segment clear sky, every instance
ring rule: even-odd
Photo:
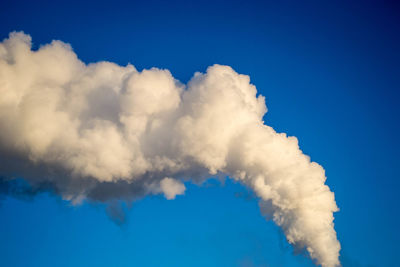
[[[87,63],[105,60],[124,65],[132,62],[139,70],[155,66],[169,69],[174,76],[186,83],[196,71],[205,71],[207,67],[216,63],[232,66],[237,72],[250,75],[251,81],[265,98],[269,110],[264,119],[279,132],[284,132],[298,137],[301,149],[326,170],[328,184],[335,195],[340,211],[335,214],[335,228],[342,246],[341,259],[343,266],[399,266],[398,254],[400,248],[399,181],[398,165],[400,158],[399,98],[400,90],[400,7],[390,1],[332,1],[326,4],[319,1],[283,1],[279,4],[271,2],[233,1],[114,1],[103,2],[75,1],[32,1],[4,0],[0,5],[0,38],[5,39],[12,30],[23,31],[32,36],[34,48],[56,39],[70,43],[80,59]],[[259,210],[256,197],[242,186],[228,180],[222,185],[213,180],[201,188],[188,183],[185,195],[169,201],[160,196],[147,197],[125,208],[126,222],[120,226],[108,218],[104,205],[84,203],[80,206],[72,206],[58,197],[45,193],[26,200],[4,197],[0,205],[0,267],[41,266],[313,266],[311,260],[302,255],[295,255],[274,223],[265,221]]]

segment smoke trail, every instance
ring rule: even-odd
[[[215,65],[208,68],[206,73],[196,73],[186,86],[173,78],[169,71],[155,68],[139,72],[131,65],[124,67],[108,62],[102,62],[86,65],[79,60],[69,45],[56,40],[36,51],[31,51],[31,39],[29,35],[14,32],[0,44],[0,174],[9,177],[24,177],[31,185],[50,184],[53,191],[74,203],[86,199],[105,201],[116,199],[133,200],[144,195],[163,193],[168,200],[185,192],[184,180],[202,182],[212,175],[224,173],[253,189],[259,198],[263,214],[282,228],[289,243],[299,248],[306,248],[313,260],[325,267],[337,267],[340,247],[333,225],[333,212],[337,211],[334,195],[325,184],[324,169],[300,151],[297,139],[275,131],[263,123],[262,119],[267,110],[263,96],[257,96],[256,88],[251,84],[248,76],[238,74],[228,66]]]

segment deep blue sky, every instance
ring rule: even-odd
[[[125,65],[130,62],[139,69],[153,67],[168,68],[181,82],[187,82],[195,71],[205,71],[206,67],[215,63],[230,65],[238,72],[250,75],[252,82],[265,97],[269,110],[264,121],[276,129],[298,137],[302,150],[326,169],[327,183],[335,193],[340,212],[335,214],[335,225],[342,248],[342,266],[399,266],[398,253],[400,248],[399,181],[398,165],[400,161],[399,97],[400,93],[400,8],[390,1],[362,2],[342,1],[289,2],[274,3],[245,1],[207,2],[143,1],[75,2],[3,0],[0,5],[0,39],[7,38],[9,31],[20,30],[31,35],[35,48],[56,38],[69,43],[84,63],[106,60]],[[120,227],[108,218],[103,206],[88,204],[74,207],[54,196],[43,194],[30,201],[7,198],[0,203],[0,266],[204,266],[312,266],[311,261],[303,256],[294,256],[290,247],[272,222],[266,222],[260,214],[256,199],[240,185],[228,181],[224,186],[214,182],[201,188],[189,184],[185,195],[169,202],[161,196],[149,197],[134,203],[132,208],[127,210],[127,222]]]

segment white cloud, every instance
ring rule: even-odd
[[[337,266],[340,247],[333,225],[333,212],[337,211],[334,195],[326,185],[324,169],[299,150],[297,139],[275,131],[262,121],[266,109],[264,97],[258,96],[255,86],[251,84],[248,76],[239,74],[228,66],[215,65],[208,68],[206,73],[196,73],[186,86],[175,80],[169,71],[155,68],[139,72],[131,65],[123,67],[105,61],[87,65],[80,61],[69,45],[56,40],[36,51],[31,50],[31,37],[22,33],[11,33],[9,38],[0,43],[0,156],[14,160],[0,167],[1,171],[9,175],[21,175],[33,184],[50,183],[59,194],[72,201],[80,200],[84,197],[100,201],[116,198],[134,199],[137,195],[164,193],[167,199],[173,199],[176,195],[184,193],[185,187],[181,181],[190,179],[200,182],[215,174],[224,173],[253,189],[259,198],[262,211],[283,229],[289,242],[296,246],[305,247],[315,261],[325,267]]]
[[[167,177],[160,181],[160,185],[161,189],[165,196],[168,200],[175,199],[176,195],[183,195],[186,189],[185,185],[181,182],[171,178],[170,178]]]

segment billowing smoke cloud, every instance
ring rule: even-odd
[[[169,71],[155,68],[138,72],[132,64],[124,67],[108,62],[101,62],[87,65],[80,61],[69,45],[56,40],[34,52],[31,48],[31,39],[29,35],[14,32],[0,44],[0,174],[9,178],[1,180],[3,185],[17,177],[23,177],[34,189],[44,184],[54,192],[75,203],[88,199],[94,201],[109,201],[120,199],[131,201],[149,194],[164,194],[168,200],[185,193],[184,180],[200,183],[210,177],[225,174],[251,188],[259,198],[262,212],[282,228],[288,241],[297,248],[305,248],[316,263],[326,267],[337,266],[340,247],[333,225],[333,212],[337,211],[334,195],[325,184],[324,169],[299,150],[297,139],[275,131],[264,123],[262,119],[267,110],[263,96],[258,96],[255,86],[251,84],[248,76],[239,74],[227,66],[216,65],[209,67],[205,73],[196,73],[186,86],[173,78]]]

